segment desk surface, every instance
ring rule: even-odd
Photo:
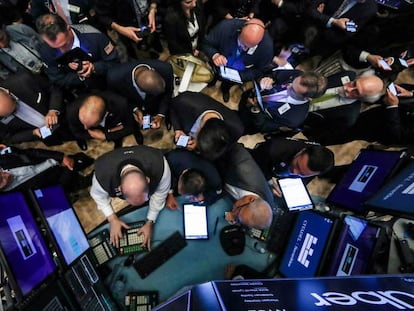
[[[224,212],[232,209],[232,202],[226,197],[219,200],[214,204],[207,207],[210,240],[188,240],[186,246],[169,260],[144,279],[141,278],[133,267],[124,267],[125,256],[112,259],[107,265],[113,270],[107,279],[107,283],[113,283],[122,276],[126,279],[125,292],[158,290],[160,303],[170,297],[183,288],[200,283],[223,279],[226,265],[230,263],[248,265],[260,271],[267,267],[275,258],[270,252],[261,253],[257,250],[265,244],[246,236],[246,245],[243,253],[235,256],[228,256],[222,249],[219,238],[220,230],[228,224],[224,218]],[[177,230],[183,235],[183,221],[182,208],[174,211],[165,208],[160,214],[154,227],[152,247],[154,247]],[[120,218],[126,222],[131,222],[145,219],[148,206],[129,213]],[[217,216],[219,219],[215,235],[214,228]],[[109,226],[105,225],[95,231],[91,235]],[[109,288],[114,284],[108,284]],[[139,254],[137,258],[144,255]],[[179,203],[183,202],[178,198]]]

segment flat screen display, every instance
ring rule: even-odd
[[[311,277],[316,276],[327,243],[333,226],[333,220],[311,211],[302,211],[299,214],[290,237],[279,268],[280,272],[286,277]]]
[[[382,185],[386,179],[397,165],[402,157],[402,153],[398,152],[375,150],[361,150],[361,152],[351,165],[341,180],[331,192],[326,201],[335,205],[342,207],[360,214],[366,214],[364,206],[365,201],[375,193]]]
[[[209,238],[208,232],[207,217],[207,209],[206,205],[185,204],[183,205],[184,225],[184,231],[186,239],[194,240],[198,240],[200,239],[205,240]]]
[[[57,268],[36,223],[22,194],[19,192],[0,194],[0,241],[3,252],[15,280],[23,295],[27,294],[52,274]]]
[[[312,200],[302,179],[300,178],[282,178],[277,180],[281,191],[282,192],[282,196],[286,204],[289,211],[295,211],[309,209],[313,208],[313,204]]]
[[[47,224],[54,237],[66,264],[69,265],[83,254],[87,250],[89,249],[89,243],[82,227],[78,219],[61,186],[57,185],[44,188],[33,190],[33,193],[39,207],[47,222]]]

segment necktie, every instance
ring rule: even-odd
[[[330,94],[325,94],[320,97],[316,98],[311,100],[311,104],[314,104],[322,102],[327,101],[336,97],[338,95],[334,93],[328,93]]]

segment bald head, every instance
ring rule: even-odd
[[[144,204],[148,199],[148,180],[142,172],[137,168],[132,168],[124,171],[121,175],[121,182],[120,189],[126,201],[130,204],[134,206],[138,206]]]
[[[16,109],[16,103],[12,96],[5,90],[1,89],[0,90],[0,117],[6,117],[11,115]]]
[[[83,125],[85,129],[89,129],[98,126],[104,116],[105,112],[105,101],[101,97],[94,95],[87,97],[82,104],[79,110],[79,119]]]
[[[273,215],[272,210],[269,204],[264,200],[260,198],[256,198],[256,199],[246,206],[240,212],[239,217],[242,223],[247,226],[251,228],[261,229],[268,228],[272,221]]]
[[[371,103],[376,101],[380,98],[383,93],[384,84],[382,80],[377,76],[373,75],[374,76],[362,76],[357,78],[353,81],[346,83],[343,88],[344,93],[345,97],[353,99],[357,99],[362,101]]]
[[[242,28],[242,29],[239,36],[239,40],[242,45],[243,49],[246,50],[259,44],[263,38],[265,32],[265,28],[264,24],[261,20],[257,19],[252,19],[248,21],[247,21]]]
[[[165,92],[165,82],[161,75],[156,71],[153,68],[141,67],[136,70],[135,75],[134,75],[136,83],[142,91],[149,94],[156,95],[160,94]]]

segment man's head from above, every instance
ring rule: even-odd
[[[224,121],[218,118],[210,118],[204,123],[199,131],[198,131],[196,139],[197,141],[197,151],[205,158],[210,160],[214,160],[218,158],[224,154],[227,150],[230,144],[231,140],[229,131]]]
[[[344,84],[343,88],[339,90],[339,94],[344,97],[351,99],[362,100],[360,101],[372,103],[380,99],[380,98],[383,93],[384,83],[379,77],[373,75],[371,76],[363,76],[359,77],[354,80]]]
[[[13,175],[7,172],[3,171],[3,170],[0,166],[0,191],[6,187],[11,183],[13,179]]]
[[[327,84],[327,79],[322,74],[315,72],[304,72],[294,79],[288,90],[289,95],[298,100],[301,100],[309,98],[315,98],[323,95],[326,90]]]
[[[17,107],[16,98],[7,90],[8,89],[0,88],[0,117],[7,117],[14,113]]]
[[[135,82],[140,89],[144,92],[153,95],[157,95],[161,94],[165,92],[166,83],[160,74],[153,68],[145,64],[137,66],[134,72],[134,76]]]
[[[138,167],[131,165],[125,165],[121,171],[120,175],[121,179],[121,183],[119,189],[122,193],[125,200],[130,204],[134,206],[138,206],[143,204],[148,201],[149,195],[149,184],[150,180]]]
[[[191,196],[197,199],[202,196],[206,188],[206,178],[202,171],[195,169],[191,168],[183,171],[179,177],[178,184],[178,192],[180,195]],[[199,199],[195,201],[200,201]]]
[[[5,29],[4,28],[0,28],[0,49],[1,49],[9,47],[10,39]]]
[[[312,145],[304,148],[295,155],[291,162],[289,166],[290,172],[295,175],[302,177],[309,177],[318,175],[326,172],[330,170],[334,165],[334,155],[332,151],[327,148],[323,146],[317,145]]]
[[[250,228],[261,229],[268,228],[271,224],[273,216],[273,212],[270,206],[266,201],[261,198],[257,196],[250,195],[246,195],[234,203],[233,208],[230,212],[226,213],[226,219],[230,224],[239,223]]]
[[[238,37],[239,44],[242,49],[246,51],[250,48],[257,46],[263,38],[265,31],[265,26],[263,22],[259,19],[251,19],[244,24],[241,28],[240,33]]]
[[[79,109],[78,116],[80,121],[86,130],[93,128],[98,126],[104,117],[106,112],[105,108],[106,108],[105,102],[103,98],[99,96],[95,95],[90,95],[84,99],[83,103]]]
[[[72,32],[70,27],[59,15],[55,14],[46,14],[37,18],[36,23],[36,27],[43,40],[52,48],[59,49],[63,52],[70,50],[73,44],[74,38],[73,32]]]

